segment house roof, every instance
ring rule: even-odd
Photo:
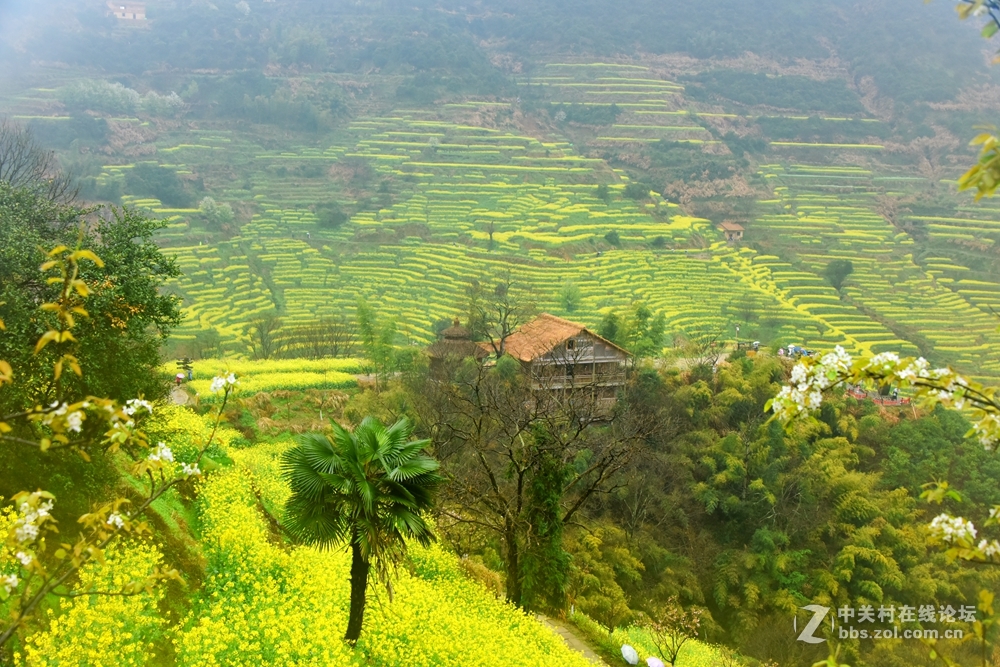
[[[442,338],[449,340],[470,340],[471,338],[469,330],[461,326],[459,319],[455,318],[452,325],[441,332]]]
[[[520,361],[531,361],[550,352],[558,345],[570,338],[584,332],[613,348],[617,349],[628,355],[626,350],[588,330],[585,326],[547,313],[542,313],[538,317],[522,326],[505,340],[505,352]],[[487,343],[486,348],[491,349]]]
[[[743,226],[736,223],[728,222],[724,222],[719,225],[719,228],[725,231],[736,231],[740,232],[745,231]]]

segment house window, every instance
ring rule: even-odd
[[[570,339],[566,341],[566,348],[567,350],[571,350],[575,349],[575,342],[577,342],[573,339]]]

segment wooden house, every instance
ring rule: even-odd
[[[736,223],[726,221],[720,224],[718,228],[725,236],[727,242],[732,243],[742,240],[744,233],[744,227]]]
[[[581,324],[544,313],[521,327],[504,341],[503,352],[517,360],[530,377],[534,390],[566,393],[584,390],[592,396],[613,404],[618,390],[625,385],[627,364],[630,355],[627,351],[591,331]],[[492,350],[492,345],[486,344],[483,349]]]
[[[452,364],[471,357],[489,363],[490,357],[496,358],[496,350],[502,348],[500,356],[509,356],[518,361],[530,380],[532,389],[537,392],[545,392],[560,399],[568,397],[584,397],[606,408],[612,406],[616,400],[618,391],[625,385],[627,367],[630,353],[587,329],[584,325],[543,313],[514,332],[502,342],[472,342],[468,331],[456,319],[453,325],[441,332],[437,341],[427,348],[432,375],[443,372]]]

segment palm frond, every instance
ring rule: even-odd
[[[301,436],[296,446],[282,457],[282,471],[293,492],[286,505],[285,521],[291,533],[306,541],[327,547],[353,540],[379,573],[383,573],[404,554],[407,538],[427,545],[435,536],[421,514],[432,507],[434,490],[445,480],[438,473],[439,463],[423,452],[431,443],[427,440],[409,441],[413,426],[403,418],[387,428],[374,418],[367,417],[351,432],[334,423],[332,437],[315,433]]]

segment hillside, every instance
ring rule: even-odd
[[[224,443],[240,442],[236,432],[224,431],[213,456],[232,459],[232,464],[214,472],[196,489],[197,501],[186,511],[184,498],[174,496],[159,506],[158,532],[154,539],[124,541],[108,554],[112,569],[93,567],[81,585],[114,585],[106,571],[120,578],[140,576],[154,564],[178,565],[178,556],[187,558],[186,584],[175,583],[137,597],[66,600],[53,611],[54,622],[47,630],[28,633],[20,664],[51,664],[55,660],[94,665],[159,664],[202,665],[313,664],[330,665],[497,665],[546,665],[554,663],[584,667],[591,664],[535,619],[498,600],[489,590],[469,579],[457,558],[438,547],[411,546],[407,565],[398,572],[391,604],[384,589],[373,590],[368,633],[353,653],[331,636],[340,636],[348,614],[347,552],[285,547],[271,512],[279,513],[289,491],[279,474],[277,457],[291,444],[287,439],[238,449]],[[184,408],[161,406],[154,429],[178,453],[209,435],[207,423]]]
[[[0,446],[0,617],[0,664],[434,666],[592,664],[553,632],[570,633],[609,665],[624,664],[623,643],[667,663],[665,645],[686,640],[675,667],[930,666],[946,655],[957,664],[1000,665],[993,594],[1000,584],[1000,469],[1000,408],[990,387],[1000,384],[1000,206],[956,187],[978,154],[968,141],[1000,112],[1000,66],[990,65],[1000,0],[962,22],[942,1],[724,0],[715,4],[525,0],[147,0],[119,19],[99,0],[0,3]],[[895,631],[961,630],[937,643],[854,636],[854,607]],[[5,159],[35,141],[41,167],[28,177],[8,177]],[[812,605],[841,610],[816,629],[820,644],[798,639]],[[80,188],[75,201],[54,196],[48,180],[63,172]],[[923,609],[921,617],[895,619],[887,609]]]
[[[762,99],[746,95],[761,88],[755,75],[706,63],[636,62],[548,62],[510,80],[518,94],[486,97],[446,96],[434,107],[380,93],[406,78],[316,74],[269,78],[266,85],[368,93],[318,138],[242,121],[236,130],[226,121],[109,118],[109,147],[81,156],[94,174],[88,192],[120,194],[122,202],[147,209],[168,222],[160,241],[176,253],[185,275],[170,288],[184,299],[186,320],[175,336],[175,350],[214,329],[228,352],[242,353],[248,322],[263,313],[276,312],[287,326],[352,312],[360,296],[399,325],[401,343],[428,343],[438,323],[462,313],[465,287],[507,268],[532,288],[539,307],[592,324],[638,300],[665,314],[672,339],[732,335],[733,325],[766,344],[915,353],[991,376],[999,372],[992,313],[1000,285],[993,261],[995,237],[990,211],[950,192],[948,181],[963,165],[957,137],[939,124],[944,113],[924,105],[924,124],[879,116],[879,107],[838,79],[779,73]],[[73,81],[61,73],[50,90],[38,89],[11,101],[13,112],[41,130],[70,122],[58,92]],[[822,275],[828,261],[849,259],[856,269],[839,292]],[[204,194],[233,207],[235,220],[221,223],[195,206]],[[726,245],[715,225],[737,219],[749,229],[741,247]],[[568,283],[581,295],[567,307],[560,295]],[[914,319],[912,305],[918,301],[934,311]]]

